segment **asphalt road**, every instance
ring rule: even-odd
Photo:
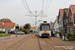
[[[1,50],[67,50],[65,49],[69,50],[71,50],[69,49],[75,47],[75,43],[72,43],[67,41],[63,41],[60,39],[53,37],[45,38],[41,38],[37,36],[36,36],[33,34],[29,34],[23,37],[18,40],[17,40],[11,44],[9,42],[10,45],[7,46],[2,49],[0,49]]]

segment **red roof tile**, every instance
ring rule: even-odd
[[[4,23],[4,27],[14,27],[15,25],[15,23]]]
[[[74,25],[75,23],[75,5],[70,5],[71,8],[74,16]]]
[[[33,29],[35,29],[35,27],[30,27]]]
[[[58,15],[57,18],[58,20]]]
[[[70,5],[72,9],[73,13],[74,15],[75,13],[75,5]]]
[[[6,23],[11,23],[13,22],[9,19],[1,19],[0,21]]]
[[[15,25],[15,23],[4,23],[3,27],[14,27]],[[2,23],[0,23],[0,27],[2,27]]]
[[[68,12],[69,8],[65,8],[66,13],[68,16]]]
[[[75,13],[74,15],[74,25],[75,23]]]
[[[62,16],[63,18],[63,11],[64,13],[63,9],[60,9],[61,18]]]
[[[0,23],[0,27],[2,27],[2,23]]]

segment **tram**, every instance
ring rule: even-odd
[[[39,30],[38,35],[41,37],[47,37],[51,36],[50,24],[51,23],[47,23],[47,21],[42,21],[44,22],[39,25]]]

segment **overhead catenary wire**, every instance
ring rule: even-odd
[[[47,6],[49,0],[47,0],[45,6],[43,10],[45,10]]]
[[[25,1],[26,5],[29,11],[30,11],[29,7],[26,0]]]
[[[25,1],[25,2],[27,6],[29,13],[33,15],[34,16],[35,16],[30,10],[26,0]],[[33,24],[33,21],[31,17],[30,17],[32,21]]]
[[[25,1],[25,2],[27,6],[29,13],[31,13],[34,17],[34,15],[30,10],[26,0]]]
[[[31,14],[33,12],[31,12],[27,3],[27,1],[23,0],[21,0],[28,14],[29,15]],[[29,16],[29,17],[31,18],[32,24],[33,22],[33,21],[31,17]],[[26,3],[26,4],[25,5],[25,3]]]
[[[48,5],[47,6],[47,7],[44,12],[45,12],[49,9],[48,8],[50,5],[52,1],[53,0],[50,0]]]
[[[28,9],[29,14],[30,14],[34,15],[30,10],[26,0],[25,1],[26,5]],[[32,21],[33,24],[33,21],[31,17],[30,17]]]
[[[21,0],[28,14],[29,14],[27,7],[23,0]]]
[[[31,12],[26,0],[21,0],[28,14],[32,14],[33,16],[35,15]]]
[[[44,4],[44,0],[42,0],[42,14],[43,12]]]

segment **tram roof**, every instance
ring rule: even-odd
[[[41,23],[41,25],[45,25],[50,23]]]

